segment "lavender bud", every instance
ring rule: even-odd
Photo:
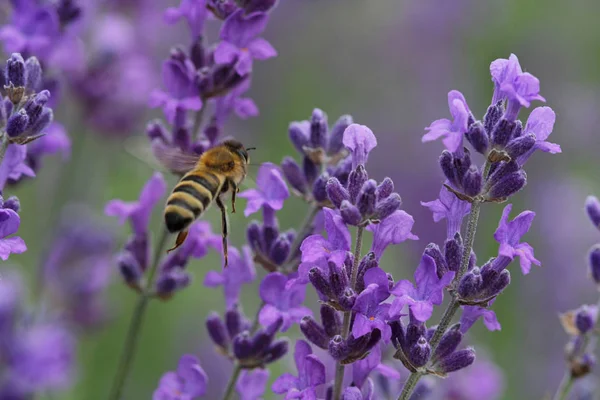
[[[20,212],[20,203],[19,199],[15,196],[11,196],[3,203],[2,208],[6,208],[11,209],[16,212]]]
[[[589,255],[589,265],[592,279],[594,280],[597,285],[600,285],[600,245],[596,245],[591,248]]]
[[[462,339],[462,334],[459,329],[453,329],[449,329],[442,337],[437,348],[434,353],[432,359],[434,363],[441,359],[445,358],[451,354],[456,350]],[[461,326],[457,325],[458,328]]]
[[[362,354],[363,354],[371,350],[380,340],[382,336],[381,331],[378,329],[374,329],[371,333],[370,335],[365,335],[369,338],[362,350]]]
[[[336,177],[344,187],[348,184],[349,173],[350,174],[352,170],[352,156],[347,156],[346,158],[339,162],[336,166],[330,167],[329,171],[331,175]]]
[[[309,279],[312,284],[319,293],[328,298],[332,298],[334,297],[332,288],[327,278],[321,269],[317,267],[312,267],[309,272]]]
[[[431,348],[425,337],[421,336],[414,345],[413,344],[409,350],[408,357],[412,365],[418,368],[426,365],[429,360],[431,353]]]
[[[481,191],[483,185],[483,181],[481,173],[478,168],[472,165],[469,169],[465,174],[462,181],[462,186],[466,195],[473,197],[477,196]]]
[[[288,130],[290,139],[292,143],[295,147],[299,153],[304,154],[304,147],[308,146],[309,142],[308,129],[307,123],[305,122],[292,122],[289,126]]]
[[[281,358],[288,352],[289,344],[288,340],[286,338],[275,341],[269,349],[265,357],[264,362],[269,363],[275,362]]]
[[[350,288],[346,288],[346,289],[342,295],[338,299],[340,306],[346,310],[351,310],[354,305],[356,298],[356,294],[354,290]]]
[[[348,277],[344,268],[336,263],[332,261],[328,261],[329,270],[330,272],[329,279],[332,290],[335,297],[343,296],[343,293],[349,284]]]
[[[522,135],[523,127],[522,123],[520,120],[516,120],[515,122],[515,126],[512,133],[512,139],[514,139],[518,138]]]
[[[168,142],[168,133],[166,129],[160,120],[153,120],[148,123],[146,127],[146,134],[151,140],[155,139],[159,139],[164,142]]]
[[[502,118],[494,127],[491,134],[492,143],[494,147],[504,148],[509,141],[511,137],[516,124],[514,121],[510,121],[506,119]]]
[[[340,208],[343,201],[345,200],[349,200],[350,196],[348,191],[344,188],[338,179],[332,176],[327,182],[326,188],[327,194],[329,198],[336,208]]]
[[[497,103],[497,104],[489,106],[484,117],[484,127],[486,132],[490,133],[503,115],[504,111],[503,107],[502,107],[501,103]]]
[[[405,339],[407,346],[411,346],[417,342],[420,337],[425,335],[426,331],[424,324],[416,320],[412,314],[412,311],[409,310],[410,321],[406,328],[406,332]]]
[[[466,367],[472,364],[475,360],[475,351],[471,347],[466,349],[457,351],[453,353],[449,356],[439,361],[436,366],[436,371],[446,374],[452,372],[457,371]]]
[[[332,337],[341,333],[342,327],[342,322],[339,314],[336,310],[331,307],[327,305],[323,304],[320,309],[321,320],[326,334],[328,337]]]
[[[352,335],[350,335],[348,339],[346,344],[348,349],[348,356],[353,355],[356,357],[364,354],[364,350],[370,340],[370,336],[375,332],[373,330],[371,333],[361,336],[357,338]]]
[[[357,207],[363,218],[367,218],[371,216],[375,209],[375,202],[376,198],[375,193],[377,185],[374,180],[368,180],[363,186],[356,203]]]
[[[597,197],[593,196],[588,196],[585,203],[585,208],[588,216],[594,226],[600,229],[600,201]]]
[[[454,158],[451,152],[444,150],[439,158],[439,164],[442,171],[445,176],[450,182],[454,187],[459,187],[461,182],[457,181],[454,165]]]
[[[377,186],[376,193],[376,197],[378,202],[386,198],[392,194],[394,190],[394,184],[392,180],[388,177],[387,177]]]
[[[585,334],[594,328],[596,316],[597,310],[591,310],[591,308],[585,305],[580,308],[575,317],[575,324],[578,330],[581,334]]]
[[[365,289],[364,278],[367,271],[378,266],[378,262],[374,252],[370,252],[364,256],[360,262],[358,267],[358,271],[356,284],[355,288],[356,288],[357,293],[361,293]]]
[[[311,147],[316,148],[326,148],[327,142],[327,132],[328,128],[327,121],[327,116],[322,110],[318,109],[314,109],[312,115],[310,125],[310,139]]]
[[[471,251],[471,252],[468,263],[467,270],[469,271],[473,269],[476,264],[477,260],[477,259],[476,255],[474,251]]]
[[[499,199],[506,198],[514,194],[520,190],[526,185],[527,179],[525,171],[521,170],[520,171],[510,174],[501,179],[496,185],[492,186],[489,192],[489,197],[492,199]]]
[[[348,179],[348,190],[350,197],[350,203],[356,204],[357,199],[360,192],[364,184],[367,180],[368,176],[367,172],[365,168],[361,163],[356,168],[356,169],[350,172]]]
[[[225,350],[228,347],[229,341],[225,326],[219,316],[215,311],[209,314],[206,320],[206,327],[209,335],[214,343]]]
[[[462,278],[459,284],[458,293],[462,299],[470,299],[475,297],[481,290],[483,284],[483,280],[481,276],[479,268],[474,268],[473,270],[465,274]]]
[[[47,107],[44,107],[41,114],[32,124],[30,120],[29,129],[29,135],[33,136],[38,134],[48,127],[53,120],[53,110]]]
[[[319,176],[320,172],[320,170],[318,166],[308,157],[304,157],[303,162],[303,170],[305,178],[306,181],[310,183],[314,182],[317,177]]]
[[[12,115],[8,118],[6,129],[7,134],[11,137],[15,137],[20,135],[24,132],[29,124],[29,118],[25,110],[21,109],[16,113]]]
[[[476,151],[482,154],[486,154],[488,150],[489,146],[489,139],[486,132],[483,124],[479,120],[469,126],[469,128],[466,134],[466,138]]]
[[[129,252],[126,252],[119,255],[117,259],[117,264],[122,276],[124,280],[129,286],[137,288],[141,280],[143,274],[141,268],[139,264],[133,255]]]
[[[491,297],[496,296],[502,292],[510,283],[511,278],[510,277],[510,272],[506,269],[501,271],[496,279],[490,281],[489,284],[484,280],[483,288],[485,297]]]
[[[142,271],[145,271],[148,265],[149,252],[148,237],[147,235],[133,235],[127,242],[124,247],[124,248],[132,254],[137,261]]]
[[[453,239],[446,240],[445,245],[444,251],[446,263],[450,271],[458,272],[459,271],[463,253],[462,237],[461,239],[460,233],[457,232]]]
[[[226,311],[225,316],[225,323],[229,337],[234,337],[244,330],[243,316],[240,311],[236,304],[234,307]]]
[[[6,64],[5,73],[5,80],[8,86],[11,84],[15,87],[24,87],[26,82],[25,69],[25,62],[21,54],[17,53],[12,53],[11,57],[7,60]]]
[[[248,359],[252,354],[252,343],[249,331],[244,331],[236,336],[233,340],[233,352],[236,359],[241,360]]]
[[[259,253],[262,252],[261,245],[262,240],[261,227],[258,221],[254,220],[248,225],[246,233],[247,241],[250,246],[255,253]]]
[[[190,284],[191,279],[189,274],[181,269],[176,269],[170,271],[159,278],[156,284],[156,292],[159,297],[167,298],[171,296],[175,292],[182,289],[186,287]]]
[[[278,317],[277,319],[268,326],[266,328],[267,333],[273,337],[274,337],[279,330],[280,330],[283,325],[284,321],[282,317]]]
[[[42,70],[39,61],[36,57],[32,56],[33,57],[29,57],[25,63],[25,85],[27,90],[31,92],[36,92],[39,88],[41,84],[42,76]]]
[[[279,232],[277,226],[271,226],[263,225],[261,234],[262,242],[262,248],[264,254],[269,254],[273,244],[279,236]]]
[[[262,329],[259,329],[254,335],[251,341],[251,351],[252,357],[258,357],[264,354],[268,351],[270,345],[274,337],[269,333]]]
[[[512,173],[519,172],[520,168],[516,161],[513,160],[508,162],[502,162],[494,164],[496,167],[490,174],[488,178],[486,183],[486,187],[488,188],[496,184],[506,176]]]
[[[349,115],[342,115],[336,122],[332,128],[329,139],[328,148],[328,154],[333,155],[337,154],[344,148],[343,141],[343,135],[346,128],[353,123],[353,118]]]
[[[329,341],[328,346],[328,350],[333,359],[337,361],[341,360],[347,357],[349,353],[349,350],[346,344],[341,335],[336,335]]]
[[[272,262],[276,265],[281,265],[288,259],[289,253],[291,249],[291,245],[286,235],[282,234],[278,238],[273,244],[271,248],[269,256]]]
[[[362,221],[362,216],[358,208],[350,203],[347,199],[341,202],[340,213],[342,218],[346,224],[355,226],[359,225]]]
[[[329,174],[325,172],[318,177],[315,181],[313,185],[313,189],[312,191],[314,200],[318,202],[322,202],[327,200],[327,193],[326,188],[329,178]]]
[[[400,208],[402,201],[400,195],[397,193],[393,193],[387,197],[382,201],[376,204],[375,211],[376,218],[382,220],[386,218]]]
[[[524,136],[522,136],[512,139],[507,145],[505,150],[513,160],[520,156],[524,154],[531,149],[535,145],[536,139],[535,134],[531,133]]]
[[[285,177],[291,186],[300,193],[305,194],[306,192],[306,183],[304,179],[304,174],[302,170],[295,160],[290,157],[285,157],[281,164],[282,171]]]
[[[438,245],[434,243],[429,243],[426,247],[423,254],[428,255],[434,259],[436,266],[436,271],[439,279],[446,273],[449,269],[445,259]]]
[[[190,59],[194,65],[197,70],[203,68],[206,63],[206,58],[205,54],[204,41],[202,36],[198,36],[193,42],[190,48]]]

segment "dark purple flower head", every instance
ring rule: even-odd
[[[427,321],[431,316],[434,305],[442,304],[444,288],[454,279],[455,271],[449,271],[440,278],[438,276],[434,259],[424,253],[414,275],[416,285],[406,279],[398,282],[391,291],[396,297],[390,310],[390,316],[398,316],[405,305],[408,305],[414,316],[419,321]]]
[[[200,365],[199,360],[193,355],[186,354],[181,357],[176,371],[171,371],[164,374],[161,378],[158,387],[153,394],[153,400],[173,400],[194,399],[205,394],[208,380],[207,375]]]
[[[256,400],[261,399],[264,394],[269,379],[270,371],[266,369],[257,368],[252,370],[243,370],[236,384],[236,390],[240,396],[240,400]]]
[[[271,163],[263,163],[260,167],[256,181],[257,185],[257,189],[249,189],[239,194],[239,197],[249,199],[244,213],[246,217],[258,211],[262,208],[269,208],[273,210],[280,210],[283,206],[284,201],[289,197],[289,191],[285,182],[277,166]]]
[[[413,217],[402,210],[397,210],[378,224],[372,224],[367,227],[368,230],[373,232],[373,242],[371,250],[375,255],[377,259],[381,258],[386,248],[391,244],[398,244],[403,242],[408,239],[413,240],[418,240],[418,237],[411,232],[414,222]]]
[[[448,92],[448,102],[453,121],[446,119],[440,119],[433,122],[430,126],[426,128],[428,132],[423,136],[422,141],[427,142],[443,137],[443,142],[446,148],[452,152],[462,152],[463,135],[468,131],[469,118],[471,117],[471,113],[464,97],[461,92],[455,90]]]
[[[359,294],[352,310],[356,311],[354,323],[352,329],[352,334],[357,338],[367,334],[375,329],[379,329],[382,334],[382,338],[387,344],[391,337],[391,329],[387,323],[388,315],[390,308],[390,304],[381,304],[381,291],[379,285],[375,284],[369,284],[362,293]],[[385,283],[387,290],[387,279]]]
[[[525,134],[535,134],[535,143],[532,148],[517,158],[517,162],[520,166],[524,165],[531,155],[537,150],[553,154],[561,153],[561,149],[560,145],[552,143],[546,141],[553,129],[556,117],[554,111],[549,107],[538,107],[531,112],[523,132]]]
[[[587,196],[585,204],[585,209],[588,216],[593,225],[600,230],[600,201],[597,197],[593,196]]]
[[[154,206],[159,202],[166,192],[166,183],[161,173],[155,173],[145,185],[140,194],[138,201],[131,202],[127,202],[120,200],[112,200],[108,202],[105,208],[105,214],[109,216],[115,216],[119,218],[120,223],[124,223],[127,219],[130,221],[133,232],[137,235],[144,235],[147,233],[149,220]]]
[[[469,202],[458,199],[454,194],[449,191],[446,187],[442,186],[440,190],[439,198],[433,201],[427,202],[421,202],[421,205],[428,208],[432,211],[434,221],[437,222],[445,218],[447,219],[447,238],[453,238],[456,232],[460,232],[462,224],[464,218],[470,211],[471,206]]]
[[[215,64],[230,64],[235,63],[235,69],[242,76],[246,75],[252,71],[252,64],[253,60],[265,60],[276,56],[277,52],[268,41],[262,38],[258,37],[264,30],[268,21],[268,14],[261,12],[257,12],[246,15],[243,10],[238,10],[229,16],[224,23],[221,29],[220,35],[221,41],[215,50],[214,55]]]
[[[511,221],[508,220],[512,207],[511,203],[504,208],[502,216],[497,229],[494,235],[495,240],[500,244],[499,253],[499,258],[503,257],[512,261],[516,255],[520,258],[520,263],[523,274],[529,273],[532,263],[536,265],[542,265],[534,256],[533,248],[527,243],[520,242],[522,236],[528,231],[531,226],[535,213],[531,211],[525,211],[521,213]],[[497,261],[502,262],[502,260]]]
[[[540,87],[539,80],[529,73],[523,73],[517,57],[512,53],[508,59],[498,59],[492,62],[490,66],[490,71],[495,88],[492,104],[505,99],[508,101],[505,118],[511,121],[515,120],[521,107],[529,107],[531,102],[535,100],[546,101],[539,93]]]
[[[0,208],[0,259],[5,261],[9,258],[10,254],[19,254],[25,252],[27,249],[26,245],[22,238],[13,235],[17,232],[20,225],[20,217],[13,209],[7,208]]]
[[[254,266],[252,254],[248,246],[244,246],[242,250],[243,254],[242,256],[237,249],[229,247],[229,266],[220,273],[214,270],[208,271],[204,281],[204,286],[213,287],[223,286],[225,301],[228,309],[238,302],[242,286],[255,280],[256,276],[256,271]]]
[[[302,305],[305,295],[306,286],[301,284],[287,285],[289,280],[284,274],[278,272],[274,272],[265,276],[260,286],[260,295],[265,304],[261,309],[259,315],[259,321],[264,326],[269,326],[279,319],[284,320],[280,331],[286,331],[292,324],[297,323],[305,316],[312,315],[312,311],[308,308]]]
[[[356,124],[350,124],[345,130],[343,136],[343,143],[350,151],[352,155],[352,168],[355,169],[359,165],[365,165],[367,161],[369,152],[377,146],[377,141],[375,136],[371,130],[367,126]]]
[[[286,373],[277,378],[272,387],[273,392],[277,394],[286,394],[286,399],[316,399],[316,393],[315,389],[326,382],[326,374],[325,365],[321,362],[317,356],[313,354],[310,345],[306,342],[302,340],[297,340],[294,355],[295,364],[298,372],[298,376]]]
[[[462,308],[463,310],[460,321],[460,329],[462,333],[466,333],[477,320],[481,317],[483,318],[483,323],[489,331],[501,330],[501,326],[497,319],[495,312],[489,309],[483,307],[477,306],[463,306]]]
[[[588,258],[589,268],[590,273],[591,277],[597,285],[600,285],[600,245],[596,245],[590,249]]]
[[[166,9],[164,16],[165,21],[170,24],[176,24],[180,19],[185,18],[191,33],[192,38],[196,38],[203,34],[204,27],[204,23],[208,14],[206,0],[181,0],[179,7],[171,7]]]

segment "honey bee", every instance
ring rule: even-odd
[[[227,140],[221,144],[206,151],[199,156],[166,150],[155,152],[156,158],[173,172],[183,175],[172,191],[168,198],[164,212],[164,219],[167,230],[171,233],[178,233],[175,245],[168,252],[174,250],[183,244],[187,236],[189,226],[206,211],[214,201],[221,211],[223,250],[225,268],[228,264],[228,254],[227,245],[228,227],[227,208],[223,200],[226,195],[231,193],[231,200],[232,212],[235,213],[236,195],[239,191],[239,186],[246,178],[249,161],[248,151],[255,148],[245,148],[243,144],[235,140]]]

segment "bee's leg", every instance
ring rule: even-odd
[[[236,211],[235,203],[236,201],[236,195],[239,191],[239,187],[237,187],[233,181],[230,181],[229,184],[231,188],[232,194],[231,200],[232,202],[232,213],[235,213]]]
[[[188,231],[186,230],[184,231],[179,232],[178,237],[177,235],[175,246],[167,250],[167,254],[168,253],[176,249],[182,245],[187,237],[188,233]]]
[[[228,249],[227,245],[228,227],[227,228],[228,223],[226,206],[223,203],[220,197],[216,196],[216,202],[217,206],[221,209],[222,225],[222,237],[223,253],[225,261],[225,267],[229,266],[228,265]]]

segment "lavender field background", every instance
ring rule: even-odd
[[[557,313],[597,301],[598,294],[587,275],[586,253],[599,237],[582,210],[588,194],[600,195],[600,24],[600,2],[588,0],[574,2],[519,0],[481,2],[473,0],[435,1],[280,0],[264,35],[278,51],[278,57],[254,64],[254,81],[248,93],[260,110],[258,118],[228,120],[227,131],[248,146],[256,146],[252,162],[279,162],[294,151],[287,134],[288,123],[309,118],[314,108],[324,109],[332,121],[342,114],[353,114],[354,120],[371,128],[379,140],[369,159],[369,172],[378,180],[390,175],[403,199],[403,209],[415,218],[414,232],[421,240],[408,242],[386,253],[381,265],[397,279],[411,278],[425,244],[444,241],[444,224],[432,222],[431,212],[419,204],[437,198],[443,177],[436,162],[443,144],[420,142],[426,125],[447,115],[447,92],[455,88],[465,95],[474,114],[482,118],[492,96],[489,63],[516,53],[522,65],[541,80],[541,92],[558,116],[551,139],[562,146],[562,155],[539,154],[528,165],[528,186],[513,199],[516,209],[532,209],[538,214],[527,237],[542,264],[526,276],[514,273],[512,283],[493,306],[503,330],[489,333],[480,322],[470,331],[467,339],[478,347],[478,358],[474,365],[497,399],[541,399],[553,393],[564,371],[563,348],[567,338],[559,322]],[[0,278],[16,272],[22,276],[29,300],[49,312],[62,305],[60,296],[53,292],[52,259],[65,230],[79,229],[74,236],[98,235],[106,239],[99,254],[101,269],[75,264],[68,267],[80,270],[72,283],[103,286],[91,311],[78,316],[88,327],[77,332],[78,343],[73,384],[68,390],[39,399],[102,399],[108,394],[136,295],[123,284],[113,259],[129,232],[103,213],[106,203],[114,198],[135,200],[153,168],[125,151],[126,137],[143,134],[148,121],[162,114],[146,106],[150,90],[160,87],[160,67],[171,46],[188,41],[183,25],[165,25],[161,12],[174,1],[132,0],[121,2],[84,0],[80,43],[91,55],[98,46],[124,46],[118,57],[99,67],[94,79],[121,79],[122,93],[107,104],[87,93],[84,83],[65,88],[54,118],[65,126],[72,143],[70,155],[46,157],[35,178],[4,189],[22,200],[20,235],[27,244],[28,252],[12,255],[0,268]],[[201,285],[208,270],[220,269],[220,256],[212,251],[206,258],[192,261],[188,267],[194,278],[191,285],[166,302],[151,302],[124,399],[149,399],[164,371],[174,369],[182,353],[196,353],[210,378],[207,398],[218,398],[232,366],[216,354],[204,328],[209,310],[224,311],[220,290]],[[501,213],[501,206],[483,209],[475,248],[482,259],[494,255],[498,247],[492,236]],[[292,210],[306,206],[298,199],[291,199],[279,217],[281,226],[298,226],[304,214]],[[248,219],[239,212],[231,217],[231,244],[242,246]],[[252,316],[260,301],[255,286],[243,288],[242,299],[246,313]],[[290,356],[271,367],[271,380],[294,365]],[[220,215],[212,208],[205,217],[219,231]],[[157,212],[150,225],[157,236],[162,217]],[[0,21],[8,19],[8,7],[0,3]],[[582,385],[595,385],[598,375],[593,372]],[[316,308],[318,299],[310,289],[308,302]],[[300,337],[299,328],[294,325],[288,336]],[[476,394],[451,400],[483,399]],[[409,374],[395,361],[403,380]],[[257,284],[266,273],[258,267]],[[266,399],[279,398],[268,391]],[[167,178],[171,188],[176,178]],[[520,112],[523,120],[530,110]]]

